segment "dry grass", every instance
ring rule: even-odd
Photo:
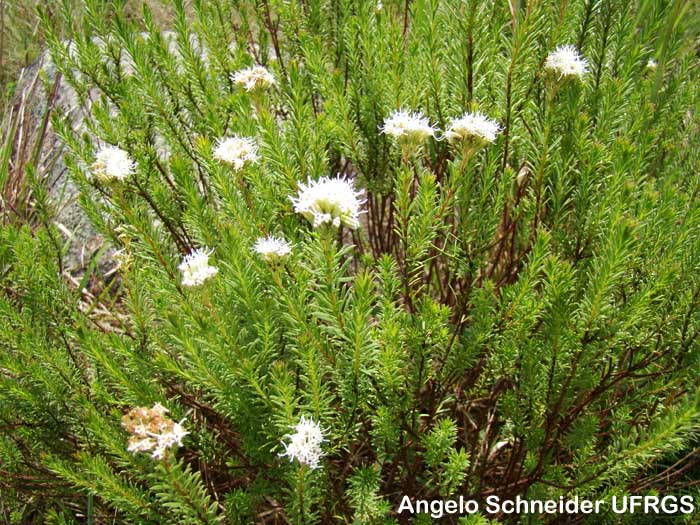
[[[8,106],[3,119],[4,133],[0,147],[0,224],[13,223],[36,225],[39,221],[39,215],[35,207],[35,200],[31,190],[32,184],[27,181],[27,177],[43,178],[52,168],[58,151],[46,152],[43,147],[48,128],[48,119],[53,107],[56,85],[55,83],[38,124],[31,114],[32,108],[27,101],[32,99],[40,83],[39,72],[26,79],[26,86],[18,96],[17,103]],[[21,77],[25,75],[26,71],[20,73]]]

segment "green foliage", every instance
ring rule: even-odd
[[[61,114],[51,122],[70,152],[67,161],[86,214],[121,256],[121,270],[110,291],[115,304],[106,323],[82,292],[64,281],[60,273],[61,246],[47,210],[33,229],[8,223],[0,233],[0,460],[2,494],[15,508],[15,521],[31,519],[27,506],[45,522],[204,523],[430,523],[430,518],[396,514],[401,498],[499,497],[606,497],[621,493],[687,490],[700,428],[697,388],[700,323],[700,181],[698,63],[691,39],[699,15],[681,0],[495,2],[431,0],[339,1],[219,0],[174,1],[172,32],[162,33],[148,6],[135,25],[116,1],[84,0],[80,8],[42,14],[53,60],[83,105],[86,129],[76,132]],[[363,194],[361,227],[313,225],[293,208],[300,186],[340,172]],[[161,459],[127,451],[130,435],[119,422],[130,409],[162,403],[189,433]],[[442,137],[452,118],[477,109],[500,123],[494,143],[458,145]],[[418,143],[398,143],[380,127],[398,109],[420,111],[442,132]],[[323,455],[316,470],[289,456],[289,442],[302,415],[321,425]],[[583,79],[560,79],[545,70],[547,55],[562,44],[573,44],[589,62]],[[238,169],[216,158],[217,140],[235,135],[255,138],[260,159]],[[101,180],[96,156],[104,143],[120,147],[135,161],[135,172],[123,181]],[[182,257],[207,246],[216,274],[194,288],[183,283]],[[248,92],[233,81],[232,74],[257,63],[274,74],[276,85]],[[253,249],[258,237],[280,235],[291,243],[291,255],[271,263]],[[448,516],[449,523],[487,523],[505,516]],[[68,41],[53,29],[56,16],[69,28]]]

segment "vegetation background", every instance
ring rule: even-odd
[[[12,96],[21,69],[31,64],[45,48],[45,40],[36,8],[41,8],[54,12],[62,3],[50,0],[1,0],[0,5],[0,90],[2,94],[0,110],[4,111]],[[145,2],[132,0],[124,0],[123,9],[128,19],[139,20],[141,7],[144,3],[149,6],[156,22],[159,26],[164,28],[169,27],[172,17],[172,9],[160,2],[150,0]],[[58,27],[59,34],[63,28]]]
[[[433,499],[451,494],[604,498],[624,493],[699,495],[698,331],[700,191],[698,67],[700,8],[696,2],[648,1],[496,2],[488,15],[476,8],[484,2],[385,1],[381,16],[374,2],[146,2],[141,2],[0,0],[0,83],[6,135],[2,153],[3,195],[11,185],[17,200],[32,190],[27,214],[10,213],[4,199],[0,255],[3,281],[0,314],[0,518],[3,523],[406,523],[393,513],[402,494]],[[93,106],[91,134],[134,151],[144,172],[126,192],[89,183],[82,168],[94,158],[92,139],[74,135],[57,114],[51,123],[69,147],[74,177],[87,197],[83,204],[100,231],[139,262],[123,269],[123,279],[96,283],[92,274],[77,282],[60,275],[61,243],[35,162],[11,164],[16,145],[10,110],[20,68],[33,61],[48,44],[66,77],[100,86],[105,103]],[[402,105],[421,110],[441,126],[467,108],[466,70],[449,58],[468,55],[467,26],[480,32],[469,102],[492,110],[515,140],[510,149],[503,139],[465,164],[445,143],[431,143],[407,165],[395,146],[377,131],[385,117]],[[288,198],[307,174],[329,175],[343,167],[358,176],[373,202],[366,232],[326,239],[291,214]],[[128,454],[120,417],[131,407],[165,401],[193,433],[172,463]],[[583,90],[561,90],[556,112],[547,111],[547,85],[536,71],[549,43],[582,43],[594,77]],[[211,148],[230,120],[232,128],[260,137],[265,167],[230,185],[219,180],[225,172],[211,160]],[[308,472],[278,457],[280,440],[302,413],[315,415],[330,435],[323,471]],[[278,29],[287,70],[265,52],[258,57],[273,69],[282,86],[264,103],[219,87],[229,73],[252,63],[256,50],[274,48]],[[175,269],[181,255],[198,245],[215,245],[221,277],[213,292],[182,295]],[[296,255],[288,276],[271,271],[249,252],[259,220],[295,241]],[[139,59],[157,61],[159,73],[125,82],[84,35],[112,38]],[[176,133],[164,137],[174,155],[159,168],[151,160],[149,129],[170,127],[197,138],[189,148]],[[134,34],[174,29],[185,65],[165,57]],[[497,240],[506,215],[512,212],[510,256],[473,248]],[[450,206],[469,217],[466,228],[443,232],[434,212]],[[227,37],[210,24],[223,12],[236,30],[242,52],[225,54]],[[447,201],[433,174],[470,185],[456,204]],[[215,52],[214,63],[202,64],[189,44],[191,30]],[[394,238],[382,238],[385,208],[407,219]],[[658,516],[605,516],[588,522],[654,523]],[[80,41],[78,60],[71,62],[60,45],[64,37]],[[416,283],[435,266],[455,281]],[[664,58],[658,78],[644,68],[649,56]],[[519,173],[543,173],[539,189],[533,176],[521,187],[514,183]],[[478,18],[474,24],[450,11],[458,5]],[[473,516],[459,523],[483,523],[508,517]],[[698,523],[697,515],[668,517],[669,521]],[[198,186],[187,175],[195,172],[212,177]],[[115,124],[106,99],[123,111]],[[376,19],[394,47],[377,38]],[[405,87],[400,80],[403,61],[410,65]],[[549,204],[540,220],[539,190]],[[502,185],[489,183],[493,172],[504,174]],[[247,189],[254,205],[238,207]],[[557,521],[533,516],[529,523]],[[533,5],[538,17],[522,16]]]

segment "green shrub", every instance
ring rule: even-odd
[[[83,207],[101,233],[117,248],[122,271],[109,292],[118,300],[108,321],[95,314],[102,297],[87,302],[81,289],[71,288],[59,277],[54,228],[4,227],[0,260],[4,278],[0,304],[0,453],[4,496],[26,520],[144,523],[407,523],[413,519],[396,513],[402,498],[573,497],[608,499],[618,494],[690,491],[700,418],[697,389],[700,282],[697,50],[684,35],[685,25],[698,26],[685,2],[606,0],[495,2],[432,0],[390,1],[195,0],[191,11],[174,1],[174,33],[161,34],[144,8],[145,33],[100,1],[86,0],[80,13],[66,8],[62,21],[79,20],[83,29],[62,41],[44,16],[53,59],[88,111],[87,131],[76,133],[60,114],[51,123],[68,146],[72,176],[81,189]],[[255,64],[264,66],[275,81],[242,86],[234,74]],[[565,72],[552,70],[552,52],[564,45]],[[591,523],[639,518],[606,514]],[[478,110],[477,124],[452,120]],[[475,515],[462,523],[487,522]]]

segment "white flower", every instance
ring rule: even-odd
[[[166,450],[174,446],[181,447],[182,445],[182,439],[189,434],[182,425],[184,419],[177,423],[173,423],[171,430],[157,434],[149,434],[155,438],[157,442],[152,454],[152,457],[161,460]]]
[[[201,285],[207,279],[217,274],[218,269],[208,264],[209,257],[213,251],[200,248],[192,252],[188,255],[184,257],[182,262],[178,267],[183,274],[183,286],[196,286]]]
[[[157,445],[157,440],[150,437],[145,437],[141,438],[137,437],[129,440],[129,444],[126,451],[133,453],[142,452],[147,452],[153,450]]]
[[[131,254],[126,248],[114,251],[113,258],[117,264],[116,268],[118,269],[122,268],[127,270],[131,265],[133,261],[133,258]]]
[[[398,110],[384,121],[384,125],[380,128],[381,132],[392,136],[400,142],[418,144],[427,138],[435,136],[435,130],[429,123],[428,119],[418,112],[410,113],[403,110]]]
[[[575,47],[570,45],[560,46],[554,51],[549,54],[545,63],[545,68],[553,72],[558,75],[560,79],[567,77],[577,77],[581,80],[588,69],[588,63],[586,59],[582,58]]]
[[[264,258],[268,263],[276,263],[281,261],[288,257],[291,252],[291,246],[286,240],[272,236],[258,239],[254,246],[254,250]]]
[[[318,423],[314,422],[312,418],[307,419],[301,415],[300,422],[294,428],[296,433],[285,436],[291,438],[289,443],[282,443],[286,451],[279,456],[288,456],[292,462],[295,459],[301,463],[308,466],[312,469],[318,468],[320,460],[324,455],[320,444],[326,440]]]
[[[364,202],[357,199],[362,192],[356,192],[352,184],[343,177],[339,176],[335,178],[323,177],[317,181],[312,181],[309,177],[307,185],[300,183],[298,197],[290,197],[294,205],[294,210],[300,213],[316,227],[326,223],[329,223],[337,227],[342,223],[349,228],[356,229],[359,225],[360,206]]]
[[[254,139],[246,137],[240,137],[236,135],[232,137],[219,139],[213,153],[213,157],[227,163],[231,164],[235,170],[239,170],[243,168],[246,163],[254,163],[258,161],[259,157],[257,151],[257,146]]]
[[[446,132],[445,136],[450,143],[465,140],[469,140],[486,143],[491,143],[495,141],[497,135],[501,130],[498,123],[479,112],[474,113],[465,113],[462,117],[458,118],[452,119]]]
[[[169,411],[158,402],[152,408],[140,407],[134,408],[122,417],[122,425],[131,435],[127,449],[131,453],[145,452],[152,452],[152,458],[162,459],[166,451],[175,446],[182,446],[182,439],[189,434],[182,425],[184,419],[176,423],[166,416]]]
[[[258,88],[265,88],[276,84],[275,79],[269,71],[264,67],[256,65],[252,67],[240,70],[234,73],[231,78],[234,83],[245,88],[248,92]]]
[[[655,70],[656,69],[658,65],[657,61],[652,58],[650,58],[647,63],[646,68],[653,70]]]
[[[130,158],[126,151],[114,146],[106,145],[96,155],[96,160],[91,166],[94,177],[101,181],[105,182],[111,180],[123,180],[133,174],[135,169],[135,164]]]

